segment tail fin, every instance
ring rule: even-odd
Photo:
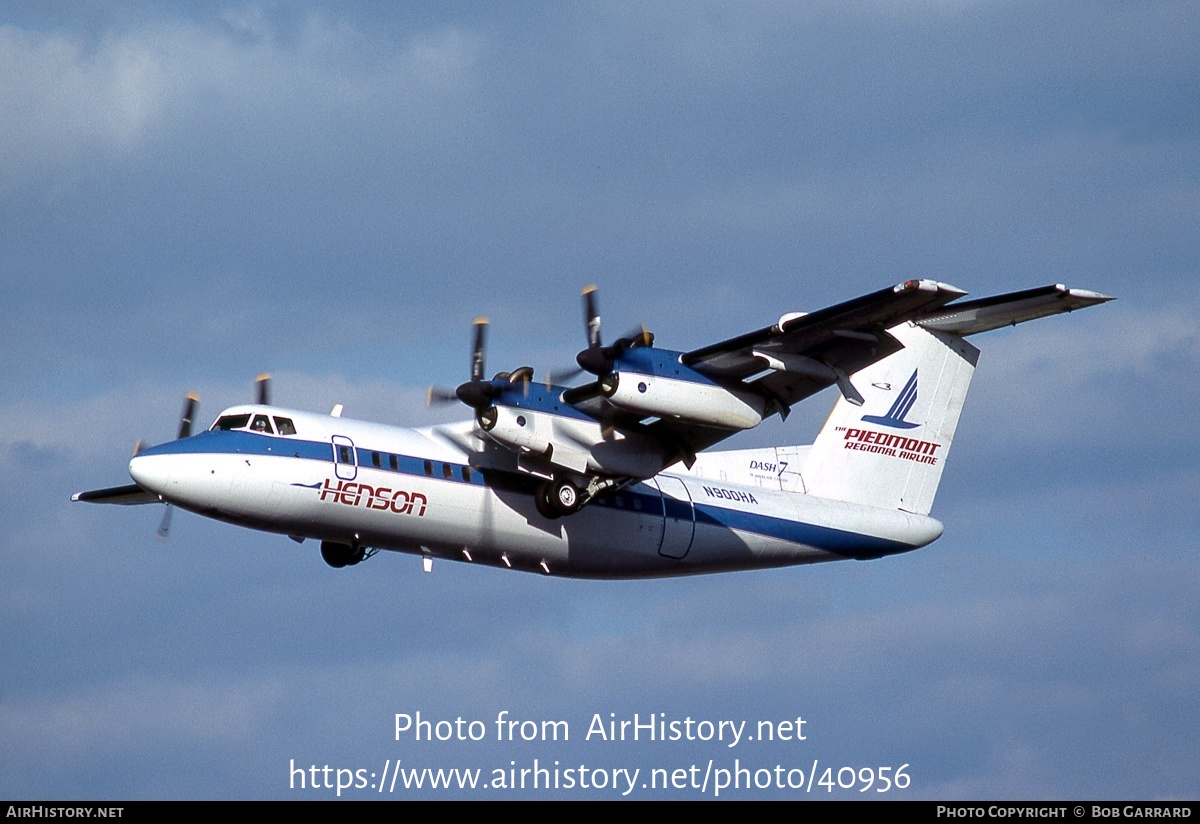
[[[823,497],[925,515],[929,514],[980,352],[964,336],[1112,301],[1107,295],[1054,285],[949,305],[888,330],[905,348],[851,375],[851,383],[864,398],[861,406],[852,405],[843,394],[814,444],[801,472],[806,492]]]
[[[859,407],[840,397],[814,444],[801,474],[808,494],[925,515],[929,514],[980,351],[961,337],[907,323],[888,330],[905,348],[851,376],[851,381],[865,400]]]

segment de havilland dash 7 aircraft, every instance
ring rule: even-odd
[[[75,494],[73,500],[121,504],[166,503],[162,536],[174,506],[237,525],[319,543],[324,561],[335,567],[354,565],[383,549],[421,555],[426,572],[438,558],[558,576],[628,578],[695,574],[885,556],[926,546],[944,532],[930,513],[980,351],[965,338],[996,328],[1099,304],[1110,297],[1056,285],[963,302],[964,291],[931,280],[911,280],[819,311],[786,313],[770,326],[690,351],[660,349],[645,329],[603,344],[594,287],[583,291],[587,341],[573,376],[536,380],[529,366],[484,378],[485,318],[476,320],[470,379],[452,391],[430,389],[430,400],[458,400],[475,411],[468,422],[413,429],[343,418],[340,403],[327,415],[270,406],[265,376],[259,380],[258,403],[225,409],[206,432],[191,434],[196,397],[188,396],[177,440],[136,451],[128,466],[134,484]],[[831,415],[812,444],[715,452],[706,450],[778,413],[784,419],[794,405],[830,385],[840,392]]]

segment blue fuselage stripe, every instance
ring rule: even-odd
[[[851,557],[870,557],[907,551],[915,547],[904,543],[768,515],[706,504],[694,504],[664,496],[643,484],[620,491],[616,497],[597,498],[592,505],[627,509],[687,521],[694,519],[697,524],[715,526],[779,539]],[[297,458],[334,464],[334,446],[330,443],[241,431],[215,430],[145,449],[139,454],[239,454]],[[427,459],[355,446],[358,468],[487,487],[485,473],[467,464]],[[380,466],[374,466],[374,454],[380,455]],[[395,455],[398,466],[393,469],[389,461]]]
[[[755,513],[702,504],[695,505],[697,523],[704,523],[780,539],[851,557],[872,557],[876,555],[894,554],[915,549],[911,545],[900,542],[822,526]]]

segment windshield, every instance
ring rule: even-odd
[[[251,416],[248,414],[240,414],[238,415],[228,415],[219,417],[211,428],[212,431],[221,430],[230,430],[243,428],[248,425]]]

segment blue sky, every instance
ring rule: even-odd
[[[1200,607],[1197,533],[1200,204],[1200,17],[1189,3],[924,2],[800,4],[7,4],[0,14],[0,168],[0,487],[4,500],[0,724],[0,798],[329,798],[289,788],[288,765],[501,767],[533,760],[651,768],[727,762],[864,767],[909,764],[911,798],[1195,798],[1200,767]],[[979,296],[1057,282],[1118,296],[1102,308],[989,334],[935,509],[947,533],[926,550],[878,561],[651,582],[573,582],[444,563],[425,576],[416,558],[388,554],[351,570],[329,570],[314,547],[178,514],[169,543],[154,541],[158,511],[70,505],[72,491],[122,483],[133,442],[170,437],[186,391],[200,393],[202,420],[252,396],[254,375],[271,370],[277,403],[411,425],[455,416],[423,408],[424,387],[466,377],[470,319],[491,316],[489,366],[562,366],[583,343],[578,290],[597,282],[608,330],[647,322],[662,345],[685,350],[917,276],[944,280]],[[681,718],[807,720],[808,741],[729,749],[694,741],[612,746],[581,740],[594,713]],[[394,713],[431,717],[568,719],[572,741],[538,744],[395,742]],[[822,394],[788,420],[736,438],[731,447],[810,441],[834,398]]]

